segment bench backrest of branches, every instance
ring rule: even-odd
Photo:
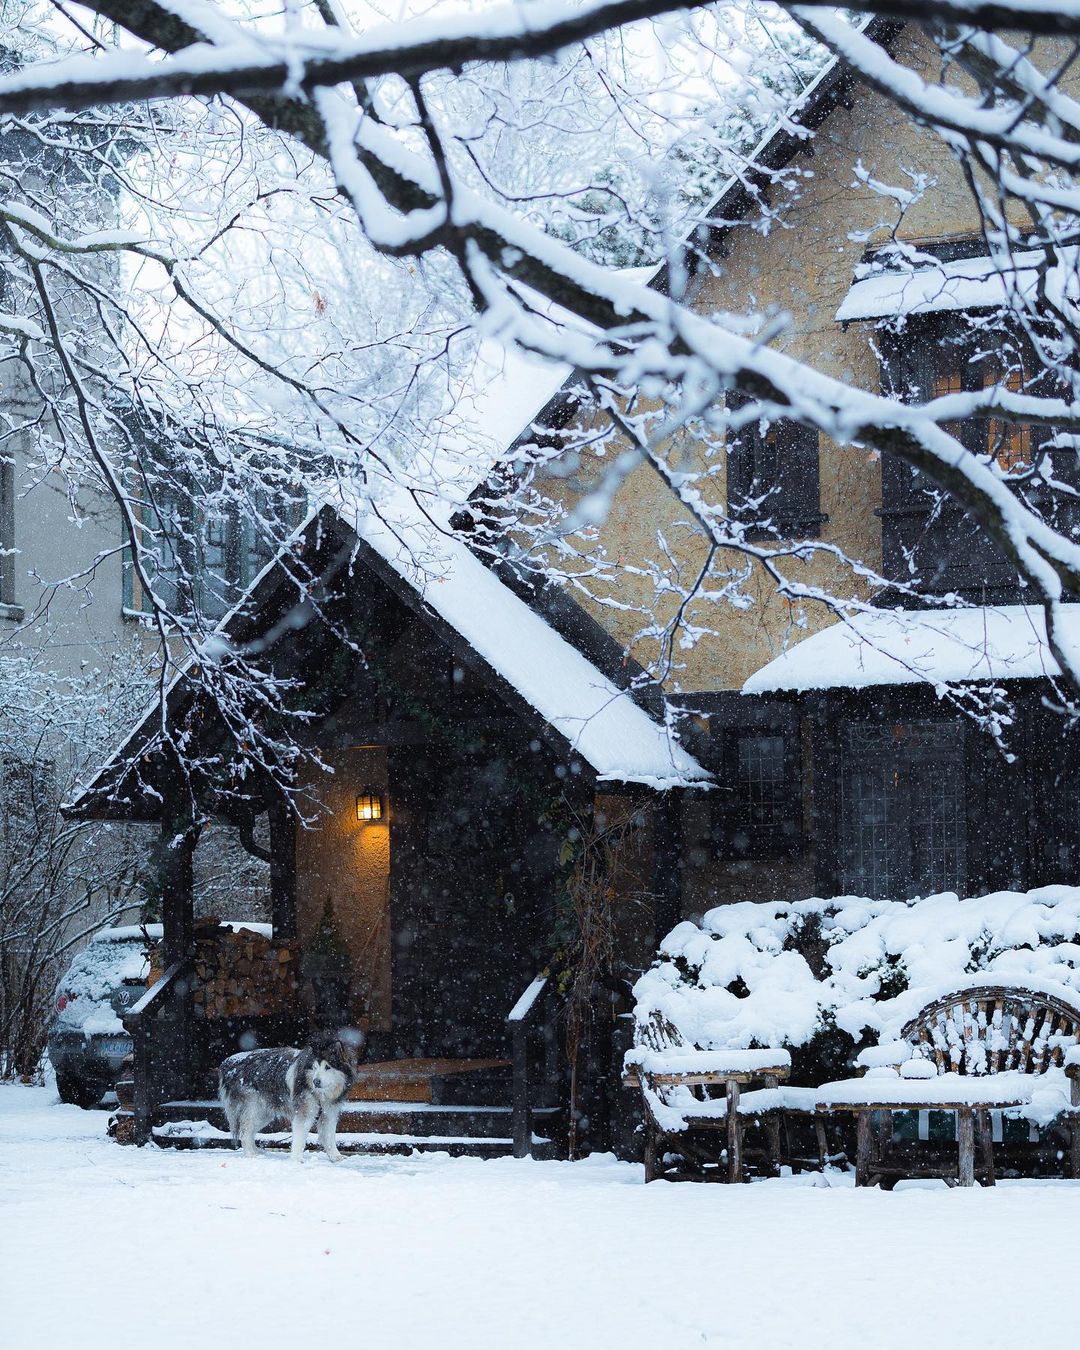
[[[1071,1045],[1080,1043],[1080,1007],[1053,995],[1004,986],[980,986],[945,996],[928,1004],[902,1028],[901,1038],[915,1047],[924,1058],[936,1064],[938,1073],[981,1075],[1010,1071],[1038,1074],[1063,1063],[1064,1053]]]
[[[688,1043],[674,1024],[661,1012],[653,1010],[645,1021],[637,1023],[635,1027],[635,1043],[657,1053],[674,1052],[688,1048]]]

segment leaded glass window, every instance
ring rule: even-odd
[[[905,898],[948,890],[964,891],[967,871],[964,727],[948,723],[911,722],[902,724],[850,723],[843,728],[842,745],[840,861],[842,891],[876,898]]]

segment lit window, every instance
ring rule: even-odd
[[[988,450],[1001,470],[1008,475],[1021,473],[1030,467],[1032,459],[1032,430],[1030,426],[990,418],[988,425]],[[986,382],[987,386],[998,384],[1003,388],[1015,393],[1025,392],[1025,384],[1022,371],[1013,365],[1003,381],[988,372]]]

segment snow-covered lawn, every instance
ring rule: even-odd
[[[105,1115],[59,1105],[50,1089],[0,1086],[0,1344],[13,1350],[101,1350],[125,1343],[174,1350],[219,1345],[467,1350],[743,1347],[813,1350],[918,1350],[1071,1345],[1078,1340],[1075,1274],[1080,1253],[1080,1186],[1065,1182],[960,1191],[930,1188],[856,1192],[846,1179],[766,1182],[737,1188],[642,1183],[641,1168],[603,1159],[577,1164],[450,1160],[443,1156],[347,1160],[335,1168],[318,1154],[296,1167],[282,1154],[245,1161],[230,1154],[123,1149],[104,1138]]]

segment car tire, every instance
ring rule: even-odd
[[[96,1106],[108,1088],[97,1082],[89,1082],[69,1074],[57,1074],[56,1085],[61,1101],[85,1109]]]

